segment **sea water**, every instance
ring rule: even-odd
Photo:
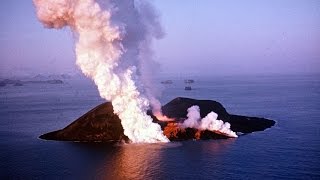
[[[251,76],[201,76],[187,77],[196,80],[191,84],[184,84],[184,77],[162,77],[155,83],[168,79],[172,80],[173,84],[164,84],[161,90],[161,102],[164,104],[178,96],[200,99],[209,99],[218,101],[224,105],[228,112],[234,114],[268,118],[277,121],[275,126],[262,132],[257,132],[230,139],[220,140],[190,141],[154,144],[141,144],[109,145],[86,143],[51,141],[42,140],[37,137],[41,134],[63,128],[98,104],[105,102],[99,96],[95,86],[90,80],[82,79],[66,79],[63,84],[26,84],[22,86],[16,86],[8,85],[0,88],[0,179],[259,179],[320,179],[320,75],[279,75]],[[184,90],[185,86],[191,86],[191,91]]]

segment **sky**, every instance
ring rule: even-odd
[[[154,42],[155,59],[161,66],[161,72],[171,74],[213,75],[264,74],[286,74],[317,73],[320,68],[320,0],[244,0],[240,1],[222,0],[154,0],[154,4],[160,17],[166,36],[162,39]],[[75,64],[74,41],[71,32],[67,29],[57,30],[45,29],[37,19],[31,0],[2,0],[0,8],[0,76],[66,73],[73,73],[78,70]]]

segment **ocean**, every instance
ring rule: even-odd
[[[187,77],[195,80],[190,91],[185,90],[184,77],[162,77],[156,81],[160,85],[161,80],[172,80],[173,84],[165,84],[163,88],[158,88],[163,105],[177,96],[201,99],[211,99],[222,103],[229,113],[241,115],[263,117],[277,121],[275,126],[262,132],[257,132],[225,140],[212,140],[176,142],[153,144],[139,144],[111,145],[96,143],[63,142],[42,140],[38,138],[41,134],[63,128],[97,105],[103,102],[94,84],[90,80],[79,78],[65,79],[63,84],[26,84],[22,86],[16,86],[8,85],[0,88],[0,179],[320,179],[320,75],[261,75],[257,76],[243,75],[241,76],[201,76]]]

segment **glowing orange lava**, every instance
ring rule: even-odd
[[[175,121],[175,119],[173,118],[169,118],[161,113],[162,112],[154,112],[153,115],[160,121]]]
[[[174,138],[178,138],[178,133],[182,131],[183,133],[185,130],[179,127],[178,123],[171,122],[170,121],[164,129],[163,132],[165,136],[169,139]]]

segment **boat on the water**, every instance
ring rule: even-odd
[[[171,80],[164,80],[166,81],[161,81],[161,84],[172,84],[174,82]]]
[[[190,84],[196,82],[192,79],[187,79],[183,81],[185,82],[183,83],[187,83]]]

